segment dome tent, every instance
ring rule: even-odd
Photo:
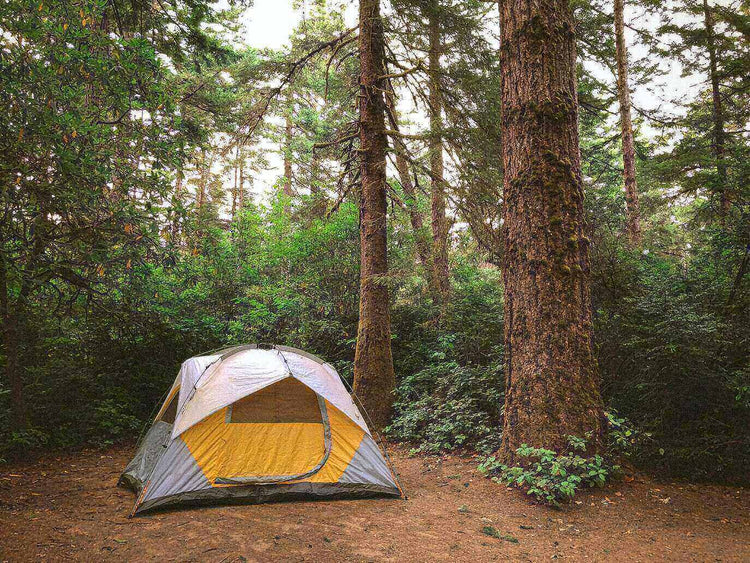
[[[151,509],[198,502],[263,502],[279,500],[384,496],[402,497],[401,490],[359,410],[333,367],[312,355],[297,349],[283,346],[261,347],[252,343],[185,360],[161,408],[133,458],[120,478],[120,483],[132,489],[138,494],[131,516]]]

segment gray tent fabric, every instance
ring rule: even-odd
[[[152,478],[148,489],[143,496],[143,501],[151,499],[173,495],[183,491],[189,491],[206,489],[212,487],[204,475],[194,458],[181,438],[177,438],[171,442],[154,469]]]
[[[139,493],[159,460],[163,455],[171,440],[172,425],[158,420],[146,434],[136,454],[124,471],[120,479],[120,483]]]
[[[358,449],[339,481],[339,483],[358,483],[369,484],[387,488],[393,486],[393,478],[387,465],[374,440],[369,435],[365,435]]]
[[[393,472],[372,436],[359,411],[333,367],[311,354],[288,347],[246,345],[186,360],[172,389],[171,398],[179,389],[178,419],[183,409],[190,409],[190,400],[207,401],[203,423],[197,416],[193,406],[193,419],[179,433],[171,423],[156,419],[143,439],[134,457],[121,476],[119,483],[135,490],[137,497],[131,516],[150,510],[197,504],[253,503],[298,500],[381,497],[405,498]],[[225,478],[215,468],[223,461],[212,452],[222,452],[228,463],[232,458],[232,442],[239,446],[256,436],[253,448],[258,448],[258,462],[265,463],[264,450],[275,451],[283,447],[286,431],[278,425],[274,440],[264,447],[266,433],[256,434],[263,425],[268,429],[281,422],[263,423],[253,427],[253,422],[234,423],[224,414],[213,416],[217,404],[225,403],[230,410],[235,403],[224,401],[224,395],[237,402],[289,376],[314,392],[318,399],[325,431],[325,446],[321,460],[315,467],[302,473],[291,471],[288,479],[271,480],[260,472],[259,477]],[[331,401],[339,414],[336,428],[350,429],[337,448],[337,458],[329,462],[331,447],[331,431],[326,410],[326,401]],[[292,458],[310,451],[310,442],[290,442],[286,451]],[[223,370],[231,370],[226,393],[219,388]],[[197,397],[186,385],[209,388],[210,394]],[[192,426],[198,427],[202,442],[183,433]],[[283,363],[274,363],[275,358],[267,354],[274,349]],[[202,379],[202,372],[212,370],[212,380]],[[272,382],[265,384],[259,379],[267,373]],[[168,397],[157,418],[167,411]],[[222,368],[223,359],[232,363]],[[342,460],[341,451],[350,451]],[[249,389],[244,395],[237,390]],[[325,466],[330,468],[317,475]]]

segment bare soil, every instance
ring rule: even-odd
[[[563,511],[532,504],[523,494],[487,480],[476,471],[477,460],[467,457],[415,458],[397,450],[393,456],[409,499],[311,502],[225,506],[176,510],[127,519],[135,495],[114,486],[134,447],[116,447],[110,449],[49,456],[34,462],[0,466],[0,560],[15,561],[52,560],[57,561],[314,561],[488,561],[519,560],[750,561],[750,496],[747,489],[657,481],[638,474],[608,488],[585,493]],[[486,535],[487,527],[493,527],[505,540]]]

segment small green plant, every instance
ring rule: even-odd
[[[617,455],[621,455],[629,458],[637,456],[646,441],[651,438],[651,433],[646,432],[642,432],[637,428],[627,419],[619,416],[617,412],[613,410],[609,410],[606,414],[608,423],[608,447],[611,452]]]
[[[479,466],[479,470],[485,474],[491,476],[494,481],[521,488],[541,502],[558,508],[562,502],[570,501],[581,486],[603,486],[611,475],[619,471],[619,466],[609,464],[601,455],[583,457],[579,454],[586,451],[587,440],[578,437],[568,436],[568,450],[560,454],[552,450],[532,447],[524,444],[515,451],[519,459],[519,464],[511,466],[504,465],[493,456],[488,458]]]
[[[518,539],[510,534],[504,534],[497,529],[493,526],[489,525],[485,525],[482,529],[482,533],[488,536],[498,539],[506,541],[517,544],[519,541]]]

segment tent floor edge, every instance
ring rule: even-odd
[[[398,488],[370,484],[348,483],[315,483],[305,482],[301,483],[246,486],[238,487],[218,487],[183,493],[152,499],[137,503],[133,515],[138,516],[146,513],[184,508],[206,506],[246,505],[303,501],[350,500],[377,498],[385,498],[398,499],[403,497]]]

